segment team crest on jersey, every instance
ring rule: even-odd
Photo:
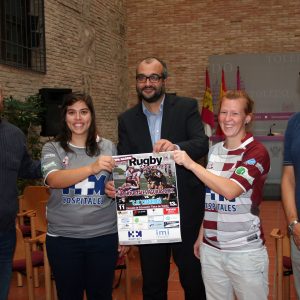
[[[239,167],[235,170],[235,174],[236,174],[244,178],[252,185],[252,184],[254,180],[254,178],[249,175],[248,170],[247,168],[241,166]]]
[[[243,167],[238,167],[235,171],[236,174],[239,175],[243,176],[247,171],[247,169]]]
[[[65,157],[62,162],[63,166],[63,167],[67,167],[69,164],[69,160],[68,156],[65,156]]]

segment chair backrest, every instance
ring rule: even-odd
[[[38,207],[40,201],[48,201],[50,194],[49,188],[45,186],[26,186],[23,192],[23,195],[20,196],[19,209],[20,212],[22,212],[30,210],[36,210]]]
[[[39,204],[37,216],[36,226],[36,230],[40,232],[47,232],[47,226],[46,211],[47,201],[40,201]]]
[[[20,196],[19,205],[19,212],[22,213],[25,211],[30,211],[32,210],[36,212],[36,217],[34,220],[34,226],[31,226],[31,233],[32,237],[35,237],[37,232],[39,233],[47,231],[46,212],[46,206],[50,193],[49,188],[45,186],[27,186],[24,190],[23,195]],[[35,234],[33,230],[37,231]]]

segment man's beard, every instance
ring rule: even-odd
[[[165,92],[165,90],[164,86],[161,86],[161,87],[157,89],[156,88],[152,88],[156,91],[155,92],[152,96],[148,97],[145,97],[142,92],[144,88],[145,89],[149,87],[144,87],[142,90],[137,88],[136,87],[137,95],[139,100],[142,101],[142,100],[148,103],[154,103],[158,101]]]

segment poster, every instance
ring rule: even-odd
[[[173,159],[173,152],[162,152],[160,153],[154,153],[114,156],[116,163],[113,173],[113,177],[116,190],[117,217],[118,223],[119,243],[123,245],[130,245],[177,242],[181,242],[179,202],[178,199],[175,163]]]

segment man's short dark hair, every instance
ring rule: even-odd
[[[166,63],[162,60],[156,57],[147,57],[140,61],[141,62],[137,65],[141,65],[139,64],[143,62],[150,63],[151,63],[155,60],[156,60],[161,64],[163,68],[162,75],[165,80],[168,76],[168,72]]]

